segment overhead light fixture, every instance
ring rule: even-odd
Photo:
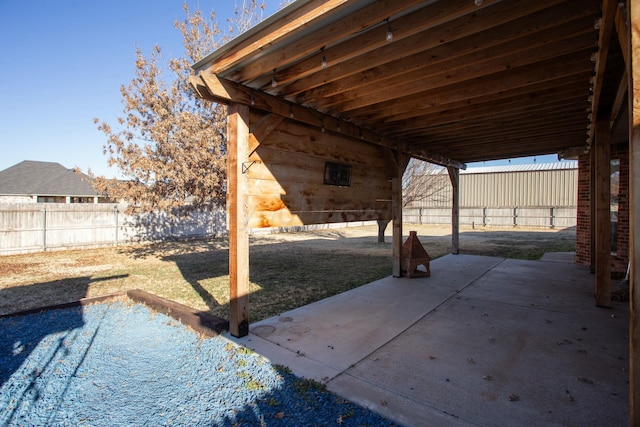
[[[321,65],[322,69],[328,68],[327,67],[327,61],[326,57],[324,53],[324,47],[322,50],[321,63]]]
[[[474,2],[476,6],[481,6],[483,4],[483,0],[475,0]]]
[[[276,70],[274,68],[274,75],[272,77],[271,84],[273,88],[277,87],[278,85],[278,83],[276,79],[275,74]]]
[[[387,26],[386,39],[387,42],[391,42],[393,39],[393,35],[391,26],[388,17],[386,21],[387,22]]]
[[[594,29],[599,30],[601,26],[602,20],[603,19],[599,17],[595,20],[594,25]]]

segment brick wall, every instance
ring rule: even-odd
[[[591,224],[590,219],[591,215],[590,208],[590,157],[588,153],[580,156],[578,160],[579,167],[578,174],[577,216],[576,223],[576,263],[583,265],[590,265],[590,256]]]
[[[620,159],[620,174],[619,178],[620,182],[617,233],[617,250],[615,256],[612,256],[612,272],[621,273],[626,273],[629,259],[629,239],[630,235],[629,214],[629,157],[628,144],[619,144],[612,146],[611,159]]]
[[[629,255],[629,155],[626,143],[611,146],[611,159],[620,159],[620,167],[619,203],[617,233],[617,251],[611,258],[612,273],[619,275],[626,273]],[[589,266],[591,262],[591,217],[590,170],[590,157],[588,153],[579,157],[578,185],[576,235],[576,263]]]

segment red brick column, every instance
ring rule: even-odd
[[[585,154],[578,157],[577,219],[576,234],[576,263],[583,265],[590,265],[591,250],[590,252],[591,232],[590,222],[591,210],[590,205],[591,201],[590,196],[590,158],[589,154]]]
[[[629,216],[629,156],[628,145],[625,143],[612,146],[611,159],[619,159],[620,163],[618,220],[617,229],[616,255],[612,257],[612,273],[619,275],[625,274],[629,260],[629,239],[630,235]]]
[[[618,276],[626,273],[629,257],[629,155],[627,143],[612,145],[611,159],[618,159],[620,163],[618,220],[617,231],[617,253],[611,257],[611,271]],[[590,250],[591,232],[590,223],[591,219],[590,215],[591,211],[590,206],[591,201],[590,194],[590,161],[589,154],[579,156],[577,208],[576,247],[576,263],[589,266],[591,254]]]

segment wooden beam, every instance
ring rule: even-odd
[[[584,51],[571,52],[560,57],[543,60],[526,66],[508,69],[488,75],[470,76],[469,80],[457,79],[451,84],[444,83],[436,87],[419,84],[424,82],[412,82],[400,86],[372,94],[370,98],[361,97],[357,98],[350,98],[346,95],[341,102],[330,106],[327,111],[334,114],[350,112],[350,115],[366,115],[367,111],[375,110],[386,103],[393,102],[399,102],[405,104],[419,98],[432,105],[442,102],[450,103],[473,97],[492,94],[555,79],[581,72],[590,71],[589,63],[585,63],[584,58],[590,49],[585,47]],[[558,62],[564,62],[566,67],[558,68]]]
[[[640,258],[637,251],[640,247],[640,198],[640,0],[628,0],[627,5],[628,26],[630,34],[630,38],[627,67],[629,82],[630,141],[629,147],[630,153],[630,198],[629,202],[630,212],[630,276],[629,280],[630,300],[630,425],[640,425],[640,355],[638,351],[640,347]]]
[[[233,66],[250,56],[254,55],[256,50],[264,51],[284,37],[289,37],[293,34],[306,28],[319,18],[344,6],[349,1],[345,0],[327,0],[319,4],[315,2],[304,2],[294,11],[281,19],[269,18],[262,23],[259,31],[250,38],[245,38],[241,36],[222,47],[219,51],[214,53],[223,57],[217,60],[207,57],[195,64],[193,68],[211,67],[211,71],[215,73]],[[273,63],[278,63],[278,59],[269,56],[260,61],[269,69],[273,69]],[[295,54],[302,55],[300,46],[296,46]],[[346,26],[342,31],[351,30],[351,26]]]
[[[408,95],[390,102],[359,108],[351,111],[350,116],[355,117],[362,117],[380,119],[385,113],[392,115],[416,109],[425,110],[445,104],[450,104],[476,98],[495,96],[501,93],[509,94],[519,89],[524,89],[559,79],[572,79],[578,76],[589,76],[592,72],[590,64],[584,62],[584,52],[578,52],[577,54],[567,55],[563,58],[563,67],[558,67],[557,60],[547,60],[531,66],[518,69],[505,71],[466,82],[461,82],[436,89],[432,91],[418,91],[412,95]],[[348,107],[349,102],[345,102],[344,108]]]
[[[284,120],[284,116],[273,114],[268,114],[261,119],[256,125],[252,127],[249,136],[248,158],[255,151],[263,140],[277,128],[280,123]]]
[[[467,166],[465,163],[434,154],[429,154],[426,150],[422,150],[413,148],[411,150],[412,156],[420,160],[439,165],[445,167],[453,167],[459,169],[466,170]]]
[[[611,222],[610,209],[611,201],[610,190],[611,158],[610,153],[611,149],[610,126],[608,117],[602,117],[596,124],[596,137],[594,142],[595,166],[595,191],[592,203],[595,203],[596,215],[595,221],[596,253],[595,261],[596,271],[596,305],[600,307],[611,307]]]
[[[230,78],[236,81],[250,81],[266,73],[270,73],[276,68],[273,64],[300,63],[312,63],[307,68],[316,69],[321,67],[320,52],[323,47],[333,45],[340,40],[379,24],[385,19],[402,12],[405,8],[420,4],[422,0],[403,1],[383,1],[373,2],[369,5],[361,8],[341,19],[327,25],[314,32],[313,37],[302,38],[277,50],[268,50],[245,67],[234,70]],[[278,75],[279,81],[284,82],[288,80],[285,75]],[[337,53],[330,52],[330,57],[333,62],[337,57]],[[371,43],[364,44],[360,43],[358,50],[368,47]],[[320,8],[316,2],[313,3],[314,11]],[[302,28],[308,28],[311,23],[307,22]],[[383,33],[382,41],[386,41]],[[311,55],[315,59],[308,59]]]
[[[482,25],[473,32],[469,25],[461,24],[455,27],[459,31],[452,31],[451,37],[445,37],[446,43],[442,43],[443,38],[441,33],[437,31],[421,34],[419,45],[422,50],[412,55],[402,57],[328,83],[324,80],[320,81],[317,76],[312,76],[308,79],[300,79],[284,88],[281,94],[285,96],[295,94],[298,102],[307,103],[349,91],[351,93],[366,86],[375,85],[378,79],[388,79],[396,84],[408,80],[404,76],[415,71],[424,70],[423,76],[429,73],[429,69],[443,71],[460,67],[471,63],[474,57],[484,52],[494,50],[508,41],[524,37],[529,38],[536,36],[541,43],[556,33],[573,34],[577,25],[582,25],[573,7],[573,13],[568,13],[563,9],[573,6],[564,2],[556,13],[536,13],[496,27],[495,21],[490,20],[473,22]],[[588,28],[592,31],[593,22],[592,11],[583,6],[579,12],[588,16]],[[307,81],[313,78],[317,81]],[[367,58],[368,61],[376,58]]]
[[[387,43],[385,38],[386,32],[386,25],[357,34],[338,45],[332,46],[324,51],[328,64],[335,64],[328,67],[320,73],[310,73],[315,69],[319,68],[321,52],[308,61],[278,70],[277,77],[285,81],[292,81],[291,87],[285,87],[283,93],[292,94],[313,88],[317,88],[348,76],[374,69],[386,63],[394,62],[434,47],[442,45],[444,41],[453,41],[476,33],[480,33],[493,27],[544,9],[561,2],[557,0],[545,0],[533,2],[490,2],[484,0],[480,7],[466,0],[448,0],[445,7],[437,1],[389,22],[393,33],[393,43]],[[311,94],[311,99],[325,96],[321,93]],[[455,55],[455,48],[448,51]],[[583,4],[583,9],[590,6]],[[472,45],[478,47],[483,43]]]
[[[246,336],[249,331],[249,242],[247,225],[248,221],[247,207],[248,199],[248,184],[247,175],[243,173],[243,164],[248,158],[249,120],[249,110],[247,106],[235,103],[230,103],[228,108],[227,129],[227,140],[228,159],[227,174],[228,178],[227,191],[227,203],[229,230],[229,265],[230,287],[230,311],[229,328],[232,335],[238,337]]]
[[[197,76],[191,76],[189,80],[192,87],[197,93],[199,97],[215,102],[226,104],[233,102],[249,106],[253,108],[279,115],[299,122],[317,127],[329,132],[340,134],[349,138],[361,140],[369,143],[394,150],[400,149],[401,145],[372,131],[349,122],[285,100],[244,86],[207,72],[202,72]],[[431,156],[430,162],[444,166],[451,165],[465,169],[466,165],[462,162],[438,156]],[[426,159],[427,153],[418,154]]]
[[[403,153],[398,151],[395,153],[396,163],[398,164],[397,175],[392,178],[392,267],[392,273],[393,277],[402,277],[402,254],[403,234],[402,225],[403,221],[402,196],[402,178],[408,164],[410,157]]]
[[[393,131],[395,126],[399,127],[405,122],[430,123],[434,126],[493,117],[495,115],[504,115],[517,114],[525,111],[543,108],[553,108],[555,104],[563,104],[576,103],[584,100],[584,92],[583,88],[567,87],[550,87],[546,88],[547,84],[559,84],[564,86],[566,82],[562,79],[539,84],[540,90],[530,87],[526,87],[509,93],[507,98],[504,93],[492,96],[473,98],[465,101],[431,108],[427,111],[410,111],[386,117],[384,121],[385,130]]]
[[[470,94],[466,97],[454,100],[448,99],[443,91],[438,91],[442,97],[435,102],[428,98],[413,97],[407,101],[397,101],[389,105],[382,105],[377,109],[366,109],[358,116],[363,123],[383,121],[389,123],[397,121],[401,122],[407,119],[423,116],[427,114],[449,113],[468,106],[472,113],[476,110],[485,110],[502,105],[503,102],[525,102],[528,97],[549,96],[554,100],[553,95],[565,90],[580,91],[584,101],[584,89],[567,86],[567,81],[588,81],[593,71],[582,67],[575,73],[561,76],[528,85],[520,85],[507,91],[494,91],[490,93]],[[464,90],[466,86],[456,85],[457,90]],[[470,115],[466,114],[463,118],[458,120],[462,120]],[[566,99],[562,96],[559,100]]]
[[[416,93],[434,90],[474,79],[480,79],[507,70],[516,70],[531,66],[533,64],[570,54],[579,49],[593,49],[592,35],[586,32],[570,38],[556,40],[553,44],[536,42],[535,34],[529,39],[519,40],[489,49],[479,49],[459,60],[452,60],[450,67],[426,66],[411,73],[403,74],[401,79],[395,76],[378,80],[368,86],[324,99],[316,103],[320,109],[345,110],[352,110],[383,102],[403,96],[410,96]]]
[[[204,71],[195,76],[191,76],[189,80],[191,85],[201,98],[215,102],[226,104],[233,102],[245,105],[263,111],[277,114],[299,122],[314,126],[337,134],[394,149],[398,148],[396,143],[379,135],[372,131],[355,125],[349,122],[285,100],[269,94],[252,89],[208,72]]]
[[[451,253],[456,255],[459,254],[459,216],[460,208],[459,185],[459,169],[449,166],[447,168],[452,186],[452,244]]]
[[[603,0],[602,15],[600,22],[600,27],[598,41],[598,49],[596,55],[595,75],[593,79],[593,95],[591,99],[592,123],[597,123],[600,103],[600,97],[603,87],[606,64],[611,40],[611,36],[614,29],[616,12],[618,8],[618,0]],[[593,139],[595,135],[595,126],[592,125],[589,131],[588,140],[590,144],[593,143]]]

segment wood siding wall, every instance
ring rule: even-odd
[[[380,148],[374,146],[285,120],[265,138],[250,156],[247,164],[249,179],[249,228],[284,227],[327,223],[391,219],[391,185],[388,167]],[[325,163],[328,161],[351,166],[351,181],[349,186],[324,185]]]

